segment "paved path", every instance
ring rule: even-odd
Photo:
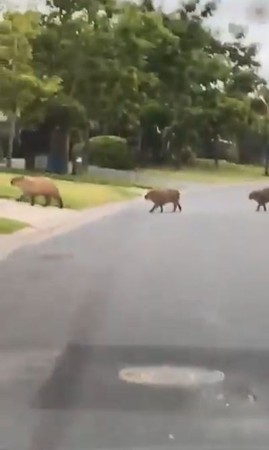
[[[19,220],[28,224],[33,228],[42,230],[43,229],[52,227],[65,222],[76,217],[80,214],[78,211],[67,209],[61,209],[54,207],[44,207],[36,204],[33,208],[29,203],[18,202],[11,200],[0,199],[0,217],[12,219]]]
[[[68,209],[60,209],[52,207],[47,208],[37,205],[33,207],[26,203],[19,203],[12,201],[0,200],[0,217],[3,217],[18,220],[29,224],[30,226],[18,232],[7,235],[0,235],[0,260],[5,258],[14,251],[25,246],[41,242],[49,238],[66,233],[79,227],[86,223],[90,223],[115,213],[125,208],[130,202],[117,202],[103,205],[99,207],[76,211]],[[136,202],[136,198],[132,203]]]
[[[113,216],[84,225],[77,230],[15,253],[0,263],[0,447],[17,450],[79,450],[94,449],[168,447],[187,449],[248,449],[269,448],[269,348],[268,251],[267,236],[269,224],[269,214],[254,212],[256,206],[247,200],[248,187],[233,187],[186,193],[182,200],[183,214],[147,214],[150,205],[137,201]],[[225,381],[205,386],[202,379],[189,389],[183,386],[171,389],[128,384],[119,379],[120,370],[130,367],[145,365],[205,368],[213,375],[219,370]]]

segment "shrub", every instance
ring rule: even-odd
[[[126,139],[121,138],[116,136],[98,136],[90,139],[89,154],[89,160],[90,164],[98,166],[103,167],[121,170],[128,170],[133,168],[134,164],[131,152],[128,148]]]

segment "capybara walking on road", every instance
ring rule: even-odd
[[[266,211],[266,204],[269,203],[269,188],[265,188],[261,190],[252,191],[249,195],[249,199],[252,200],[254,200],[258,203],[256,211],[259,211],[261,206],[263,207],[264,211]]]
[[[159,207],[161,211],[162,214],[163,212],[163,207],[165,204],[172,203],[174,207],[173,212],[175,212],[177,208],[182,212],[182,208],[179,201],[180,199],[180,193],[178,190],[170,189],[160,190],[154,189],[152,190],[151,190],[146,194],[144,198],[153,202],[153,206],[150,210],[149,212],[153,212],[155,209]]]
[[[49,206],[52,199],[56,199],[60,208],[63,208],[63,202],[58,189],[56,185],[49,178],[43,177],[19,176],[12,178],[11,185],[19,188],[22,192],[22,196],[18,198],[18,201],[22,201],[26,197],[30,197],[32,207],[35,203],[36,197],[41,196],[45,198],[45,206]]]

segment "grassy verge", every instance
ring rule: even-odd
[[[219,168],[217,170],[212,161],[199,160],[194,168],[184,168],[180,170],[168,169],[147,169],[139,171],[145,176],[172,179],[187,182],[208,183],[221,184],[238,183],[252,181],[263,181],[263,171],[262,167],[246,165],[241,165],[229,163],[224,161],[220,162]]]
[[[69,181],[73,183],[89,183],[95,185],[106,185],[120,187],[143,189],[152,187],[147,185],[143,181],[143,183],[136,182],[136,180],[130,179],[128,176],[127,171],[125,180],[124,178],[117,179],[119,178],[108,177],[96,174],[87,173],[79,175],[66,174],[62,175],[56,174],[46,173],[45,176],[59,181]],[[34,172],[30,172],[22,169],[18,169],[12,168],[12,176],[23,175],[27,175],[32,176]],[[5,174],[11,175],[10,171],[3,167],[0,167],[0,175]],[[34,175],[35,176],[39,175],[44,176],[44,173],[36,171],[35,170]],[[137,170],[138,175],[141,170]]]
[[[131,199],[141,194],[141,192],[138,188],[122,186],[94,184],[76,181],[77,182],[55,179],[55,183],[57,184],[63,199],[65,207],[73,209],[83,209],[102,205],[106,203],[121,201]],[[10,185],[10,180],[15,173],[0,172],[0,198],[15,198],[19,196],[19,190],[11,186]],[[44,200],[40,198],[40,203],[44,202]]]
[[[17,221],[9,219],[1,218],[0,219],[0,235],[3,234],[10,234],[20,230],[26,227],[27,225],[27,224]]]

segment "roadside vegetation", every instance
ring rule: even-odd
[[[100,206],[106,203],[124,201],[134,198],[142,192],[138,188],[121,186],[96,184],[81,182],[77,181],[77,182],[55,179],[55,181],[60,191],[66,208],[77,209],[82,209]],[[19,197],[21,193],[17,188],[10,186],[10,181],[14,173],[0,173],[0,198],[14,199]],[[40,203],[44,203],[44,199],[40,199]]]
[[[148,0],[124,3],[97,0],[92,8],[92,0],[47,0],[47,7],[44,13],[28,9],[24,12],[8,11],[1,16],[0,23],[0,112],[9,119],[0,130],[0,151],[5,157],[7,168],[11,169],[13,157],[17,154],[24,154],[27,170],[35,169],[35,156],[42,154],[48,156],[47,168],[52,173],[67,175],[70,157],[73,162],[73,172],[78,174],[77,161],[87,171],[88,164],[124,170],[158,166],[158,171],[144,171],[149,174],[160,173],[175,177],[172,170],[167,171],[165,167],[174,167],[177,179],[210,182],[255,179],[263,170],[249,165],[264,165],[264,171],[268,176],[269,148],[269,118],[268,111],[269,93],[267,82],[260,76],[257,46],[249,41],[245,30],[238,25],[231,26],[229,39],[225,42],[209,28],[208,21],[215,13],[218,3],[214,1],[190,0],[183,1],[174,13],[168,14]],[[116,187],[73,186],[82,199],[76,200],[69,184],[63,184],[62,188],[70,205],[88,205],[88,195],[92,197],[92,204],[98,204],[109,198],[128,196],[130,192]],[[209,161],[211,167],[199,164],[201,159]]]
[[[28,225],[19,221],[3,218],[0,217],[0,235],[6,234],[10,234],[20,230],[26,227]]]
[[[259,166],[234,164],[226,161],[220,161],[218,170],[211,161],[198,160],[195,167],[185,167],[180,170],[175,170],[170,168],[144,169],[139,172],[144,175],[145,179],[149,176],[149,179],[164,179],[168,181],[175,180],[175,182],[184,182],[214,184],[222,184],[239,183],[255,181],[259,182],[264,181],[261,175],[261,167]]]

